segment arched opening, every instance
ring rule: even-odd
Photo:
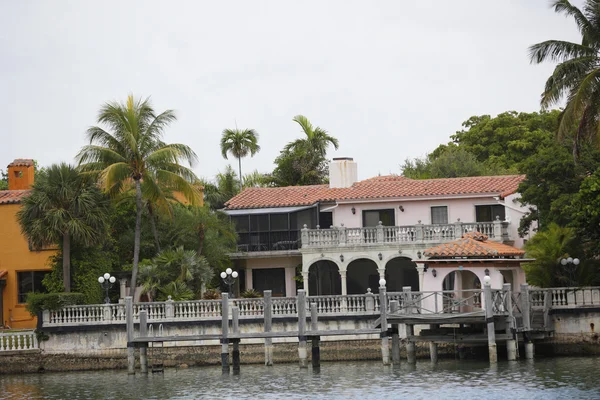
[[[477,275],[471,271],[465,270],[458,270],[448,273],[445,277],[442,284],[443,291],[450,291],[444,295],[444,309],[456,312],[469,312],[481,309],[481,282]]]
[[[379,281],[380,280],[376,262],[369,259],[358,259],[349,263],[347,270],[347,294],[362,294],[366,293],[369,287],[374,293],[378,293]]]
[[[385,275],[387,291],[394,292],[402,291],[402,288],[406,286],[410,286],[412,291],[419,291],[419,276],[416,268],[416,264],[407,258],[398,257],[388,261],[386,265],[386,271]]]
[[[325,260],[314,262],[309,268],[309,295],[341,295],[341,279],[338,267],[334,262]]]

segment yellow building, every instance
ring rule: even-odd
[[[18,159],[8,165],[8,177],[9,189],[0,191],[0,327],[21,328],[34,328],[37,322],[35,317],[31,317],[25,307],[26,294],[32,291],[40,291],[44,289],[41,282],[45,274],[49,273],[48,258],[56,253],[56,250],[46,250],[36,251],[31,249],[27,240],[22,234],[16,215],[21,206],[21,199],[27,195],[34,180],[34,160]]]

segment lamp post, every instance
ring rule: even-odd
[[[105,275],[98,277],[98,281],[101,285],[102,288],[105,289],[106,292],[105,303],[110,305],[109,290],[115,282],[116,278],[108,273],[103,274]]]
[[[232,287],[235,280],[238,276],[238,272],[236,271],[232,271],[232,269],[231,268],[227,268],[223,273],[222,271],[220,275],[223,281],[226,285],[228,285],[229,290],[229,294],[233,297],[232,292]]]
[[[566,270],[569,275],[570,281],[571,286],[575,286],[575,282],[574,275],[579,264],[580,264],[580,260],[577,258],[567,257],[569,258],[562,258],[560,261],[561,264]]]

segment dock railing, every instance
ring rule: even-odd
[[[24,330],[22,331],[0,332],[0,354],[8,352],[33,350],[38,350],[39,348],[37,337],[33,330]]]
[[[532,323],[535,316],[543,315],[545,327],[551,309],[600,307],[600,287],[561,288],[539,289],[525,286],[508,291],[504,289],[492,289],[493,315],[528,315]],[[398,301],[398,312],[442,314],[452,314],[476,312],[483,310],[482,289],[431,291],[412,291],[407,287],[401,292],[387,292],[385,308],[389,310],[390,301],[394,300]],[[140,310],[146,310],[148,322],[164,322],[210,320],[220,320],[222,315],[222,300],[174,301],[170,299],[164,302],[138,303],[133,304],[133,318],[138,322]],[[42,315],[42,326],[46,327],[125,324],[125,304],[105,304],[103,305],[82,305],[68,306],[56,311],[45,310]],[[380,313],[380,297],[369,291],[365,294],[349,295],[306,296],[305,310],[310,310],[310,304],[315,303],[320,316],[365,315],[375,315]],[[244,299],[229,299],[230,306],[238,307],[240,319],[262,318],[264,314],[264,300],[260,298]],[[298,313],[298,297],[272,298],[271,307],[273,318],[296,317]],[[528,294],[526,303],[523,297],[524,289]],[[528,310],[523,309],[525,303]]]

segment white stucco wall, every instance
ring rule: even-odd
[[[294,280],[295,272],[296,267],[302,263],[302,258],[298,256],[294,256],[290,257],[260,258],[250,258],[246,260],[245,270],[246,272],[246,288],[253,288],[252,275],[252,269],[262,269],[285,268],[285,274],[286,296],[289,297],[296,296],[296,284]]]

